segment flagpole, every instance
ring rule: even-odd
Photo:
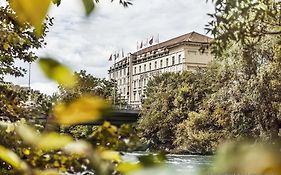
[[[117,81],[115,76],[116,74],[115,66],[116,60],[116,50],[115,53],[113,60],[114,59],[113,63],[114,71],[115,69],[113,76],[114,74],[114,81],[115,79],[114,87],[113,92],[114,90],[113,95],[113,106],[115,107],[116,100],[115,99],[116,93],[115,95],[116,91],[115,93],[116,89]]]

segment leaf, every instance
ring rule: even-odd
[[[30,127],[26,125],[21,125],[17,127],[17,132],[21,138],[22,138],[25,143],[32,145],[40,149],[47,150],[55,150],[63,148],[66,145],[74,141],[73,140],[70,136],[63,135],[53,132],[41,135],[42,134],[40,134]]]
[[[125,174],[136,171],[140,170],[144,167],[139,163],[132,163],[128,162],[124,162],[117,165],[117,171],[122,173]]]
[[[12,166],[14,168],[18,170],[20,170],[27,171],[28,169],[28,165],[18,157],[15,153],[8,149],[7,149],[4,147],[0,145],[0,159],[6,162]]]
[[[61,0],[52,0],[52,2],[58,6],[61,4]]]
[[[77,142],[72,142],[66,145],[64,145],[66,146],[62,149],[66,152],[70,154],[73,154],[86,155],[90,153],[92,148],[90,144],[84,141],[75,141]]]
[[[107,109],[109,105],[108,106],[107,102],[102,99],[97,97],[87,96],[83,96],[81,97],[75,101],[67,105],[68,104],[61,103],[57,104],[54,108],[54,112],[56,121],[61,124],[70,125],[79,124],[91,121],[95,121],[99,119],[100,118],[103,111],[103,110]]]
[[[121,161],[121,157],[119,153],[119,152],[108,150],[103,150],[103,152],[102,150],[100,154],[102,158],[102,159],[107,160],[109,160],[119,162]]]
[[[65,66],[55,60],[54,60],[50,58],[41,58],[39,61],[39,65],[46,76],[51,79],[56,81],[56,82],[64,87],[69,88],[70,88],[76,85],[77,81],[77,77],[75,77],[73,73]]]
[[[88,16],[91,14],[94,9],[94,4],[93,0],[82,0],[83,2],[86,14]]]
[[[8,50],[10,47],[11,46],[7,43],[3,43],[5,44],[3,46],[4,50],[8,51]]]
[[[42,136],[40,139],[38,144],[36,144],[37,147],[44,150],[55,150],[63,148],[66,145],[72,142],[73,142],[73,140],[70,136],[62,135],[52,132],[54,133],[50,133],[43,135]]]
[[[43,28],[43,22],[47,14],[50,4],[51,0],[9,0],[11,8],[15,11],[18,17],[19,22],[22,23],[28,22],[29,23],[34,27],[35,27],[37,35],[39,36],[42,34]]]
[[[36,172],[35,170],[35,175],[61,175],[61,173],[60,173],[56,170],[47,170],[43,171],[41,170],[37,170]]]

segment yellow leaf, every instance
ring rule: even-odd
[[[40,139],[40,134],[38,133],[34,130],[28,126],[24,124],[19,125],[16,129],[16,130],[19,135],[23,140],[25,143],[33,145],[34,144],[38,143]]]
[[[46,150],[55,150],[63,148],[66,145],[72,142],[73,142],[73,140],[70,136],[62,135],[53,132],[53,133],[46,134],[41,137],[39,142],[36,146],[41,149]]]
[[[72,142],[73,142],[73,140],[70,136],[62,135],[55,133],[54,132],[41,135],[27,125],[21,125],[17,127],[17,132],[21,138],[22,138],[25,143],[32,145],[40,149],[47,150],[55,150],[63,148],[66,145]]]
[[[3,48],[7,51],[10,47],[11,46],[7,43],[4,43]]]
[[[95,121],[99,119],[101,117],[102,111],[103,110],[107,108],[108,108],[108,104],[102,99],[97,97],[87,96],[83,96],[81,97],[75,101],[67,105],[63,103],[60,103],[55,106],[54,109],[55,118],[58,123],[68,125],[79,124],[91,121]]]
[[[20,23],[24,23],[26,22],[30,23],[34,28],[35,26],[36,32],[39,36],[40,35],[42,34],[43,24],[42,24],[47,14],[50,4],[51,0],[10,0],[10,5],[17,15]]]
[[[39,65],[46,76],[51,79],[56,81],[59,84],[67,88],[70,88],[76,85],[77,81],[77,77],[75,77],[73,73],[65,66],[53,59],[49,58],[41,58],[39,61]]]
[[[13,152],[0,145],[0,159],[6,162],[12,166],[14,168],[18,170],[20,170],[27,171],[28,169],[28,168],[27,164],[23,161]]]
[[[84,141],[75,141],[77,142],[72,142],[66,145],[64,145],[66,146],[62,149],[66,152],[70,154],[75,154],[84,155],[84,156],[90,153],[92,149],[91,145],[88,143]]]
[[[102,153],[100,154],[102,159],[106,160],[110,160],[114,161],[119,162],[121,161],[121,157],[119,153],[119,152],[109,150],[105,150],[100,152]]]
[[[125,163],[121,163],[117,165],[117,171],[121,172],[121,173],[125,174],[135,171],[137,171],[143,168],[143,166],[139,163],[133,163],[123,162]]]
[[[56,170],[47,170],[43,171],[41,170],[37,170],[36,172],[35,170],[35,175],[61,175],[61,173],[60,173]]]

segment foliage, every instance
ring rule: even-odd
[[[112,125],[108,122],[103,122],[105,123],[101,126],[100,126],[93,128],[93,132],[92,133],[88,138],[87,140],[91,143],[98,147],[102,147],[113,150],[124,151],[132,151],[137,150],[142,146],[137,135],[135,127],[132,125],[126,124],[122,125],[119,127]]]
[[[180,74],[167,74],[156,77],[148,84],[147,97],[142,110],[143,115],[139,122],[139,131],[145,142],[149,143],[152,148],[168,149],[173,148],[177,151],[182,152],[206,154],[214,153],[219,144],[229,139],[242,140],[246,138],[271,141],[277,139],[280,126],[280,90],[280,57],[280,37],[268,37],[261,39],[261,43],[249,48],[247,52],[250,52],[251,64],[245,61],[244,50],[241,50],[241,45],[235,45],[218,60],[213,61],[207,68],[199,71]]]
[[[199,71],[195,73],[189,72],[184,72],[183,74],[177,73],[167,73],[159,76],[155,76],[153,80],[148,82],[147,91],[147,98],[142,106],[142,110],[141,112],[142,116],[139,122],[138,128],[142,137],[149,143],[151,147],[163,149],[165,148],[169,149],[173,148],[174,132],[176,128],[176,124],[181,122],[188,117],[188,113],[192,111],[197,111],[202,102],[202,99],[205,98],[208,93],[213,90],[210,86],[206,86],[208,82],[206,82],[204,77],[204,72],[199,70]]]
[[[0,111],[0,116],[5,118],[1,119],[4,120],[15,121],[23,118],[33,120],[40,123],[41,122],[37,119],[39,118],[43,119],[46,118],[52,105],[50,101],[48,96],[43,94],[38,91],[30,90],[27,88],[22,87],[8,83],[1,83],[0,87],[1,91],[0,102],[1,106]]]
[[[60,85],[59,88],[59,92],[60,93],[56,94],[56,99],[67,103],[72,101],[76,99],[80,96],[84,94],[95,95],[93,96],[98,96],[109,101],[109,102],[113,103],[114,99],[112,98],[115,97],[115,104],[118,105],[122,105],[125,103],[120,99],[120,95],[118,95],[117,91],[116,84],[113,80],[107,81],[109,80],[97,78],[90,74],[86,74],[88,73],[84,70],[82,70],[79,72],[75,72],[74,75],[78,79],[75,86],[72,88],[67,88]],[[114,97],[114,90],[116,95]]]
[[[264,37],[268,35],[280,36],[281,32],[281,21],[280,23],[281,15],[281,2],[277,0],[230,0],[232,1],[224,0],[212,0],[215,5],[215,11],[213,14],[209,14],[211,20],[207,26],[207,29],[215,38],[212,45],[212,50],[214,54],[218,56],[222,56],[223,52],[229,48],[232,44],[237,43],[241,43],[243,47],[257,43]]]
[[[14,63],[19,60],[26,62],[31,62],[37,59],[37,56],[33,53],[34,49],[41,48],[44,44],[44,37],[46,33],[47,25],[43,23],[44,27],[43,33],[41,37],[37,37],[34,30],[32,26],[27,23],[18,23],[18,18],[15,14],[13,10],[12,11],[8,4],[6,7],[0,7],[0,36],[1,34],[0,42],[0,80],[3,79],[3,76],[8,74],[16,77],[23,76],[26,70],[22,68],[15,65]],[[49,19],[50,23],[51,26],[51,19]]]
[[[280,174],[281,172],[280,145],[273,145],[265,143],[240,142],[237,143],[229,142],[221,146],[214,160],[214,164],[212,167],[208,167],[201,173],[202,175],[213,174]]]

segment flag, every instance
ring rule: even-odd
[[[109,58],[109,61],[112,61],[112,53]]]
[[[152,45],[153,43],[154,38],[153,37],[149,40],[149,44]]]
[[[119,54],[119,50],[116,56],[118,59],[120,55]]]
[[[124,51],[122,47],[122,58],[124,58]]]
[[[141,42],[140,49],[143,47],[143,42]]]
[[[148,38],[147,38],[144,43],[144,47],[147,47],[148,45]]]

